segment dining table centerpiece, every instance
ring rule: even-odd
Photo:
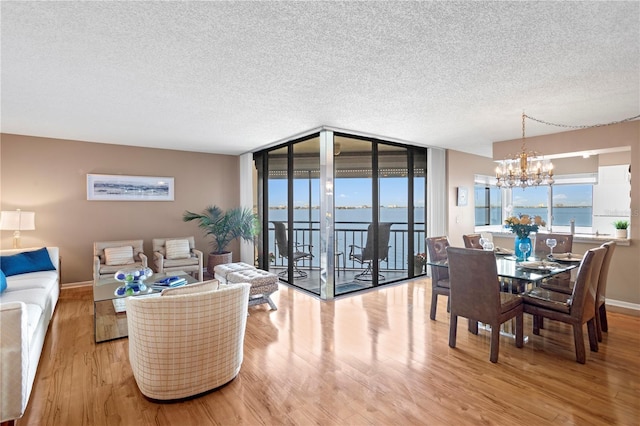
[[[509,228],[516,236],[514,246],[515,255],[518,260],[524,260],[527,253],[523,253],[520,247],[521,243],[528,243],[529,247],[528,254],[534,250],[529,234],[533,232],[538,232],[540,226],[545,226],[546,224],[544,220],[538,215],[532,217],[525,214],[520,214],[517,216],[511,216],[505,220],[505,226]]]

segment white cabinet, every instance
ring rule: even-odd
[[[612,223],[617,220],[628,220],[630,213],[630,183],[628,177],[628,165],[617,165],[613,166],[601,166],[598,170],[598,184],[593,187],[593,232],[597,231],[602,234],[615,234],[615,229]]]

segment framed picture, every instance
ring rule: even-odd
[[[462,186],[457,188],[457,206],[466,206],[468,202],[468,189]]]
[[[87,200],[139,201],[174,201],[174,177],[131,176],[115,175],[87,174]]]

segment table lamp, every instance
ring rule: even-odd
[[[20,231],[29,230],[35,230],[35,212],[22,211],[18,209],[15,211],[2,211],[0,214],[0,230],[14,230],[13,241],[13,248],[20,248]]]

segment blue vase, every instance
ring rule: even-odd
[[[525,260],[525,254],[519,249],[520,243],[526,242],[529,243],[530,248],[528,252],[526,253],[526,257],[531,256],[533,249],[532,241],[531,240],[528,236],[523,238],[516,236],[515,241],[515,245],[514,249],[517,260],[521,261]]]

